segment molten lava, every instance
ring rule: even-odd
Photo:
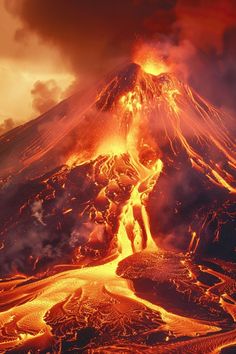
[[[134,56],[134,62],[139,65],[140,65],[142,69],[145,73],[157,76],[161,74],[167,73],[170,71],[167,65],[161,57],[158,57],[156,49],[146,45],[143,45],[135,51]]]
[[[66,127],[63,137],[59,125],[53,139],[49,130],[33,141],[23,152],[22,160],[24,165],[18,177],[24,192],[14,203],[20,206],[15,217],[6,213],[2,233],[4,237],[3,249],[7,247],[7,240],[14,230],[26,230],[30,223],[37,223],[37,229],[48,249],[45,257],[31,255],[27,262],[33,264],[30,275],[16,274],[9,279],[6,273],[0,285],[0,295],[1,351],[11,353],[37,352],[138,353],[143,352],[158,353],[216,353],[226,346],[236,345],[236,331],[234,322],[236,315],[234,265],[228,261],[195,257],[202,243],[206,242],[203,236],[208,215],[201,216],[202,207],[198,209],[195,221],[187,227],[187,247],[179,253],[164,249],[158,243],[158,229],[162,221],[157,215],[156,225],[151,218],[150,203],[159,203],[167,191],[159,188],[174,171],[180,171],[183,161],[199,177],[205,189],[219,188],[226,197],[224,213],[230,218],[231,196],[235,191],[233,170],[235,166],[234,145],[223,120],[224,114],[219,112],[186,85],[178,81],[167,69],[163,63],[156,63],[150,56],[136,61],[141,67],[132,63],[125,71],[115,74],[89,103],[78,110],[74,110],[70,121],[60,118]],[[25,178],[35,170],[39,169],[58,146],[58,142],[73,132],[76,126],[80,133],[80,140],[64,153],[65,160],[62,165],[36,177]],[[54,261],[45,236],[47,226],[51,238],[64,235],[69,227],[69,261],[63,264],[63,253]],[[220,230],[217,225],[216,234],[220,239]],[[12,273],[21,271],[16,266]],[[62,246],[65,253],[67,249],[64,242]],[[10,200],[6,199],[6,210]],[[218,218],[216,211],[212,219]]]

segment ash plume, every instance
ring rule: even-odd
[[[65,60],[70,62],[73,70],[79,77],[103,73],[126,58],[132,56],[134,46],[141,41],[151,41],[154,46],[158,43],[170,43],[177,51],[177,61],[179,56],[178,47],[182,53],[183,42],[185,55],[182,59],[182,64],[189,73],[189,83],[215,104],[219,106],[224,105],[227,109],[236,110],[235,89],[236,73],[235,58],[236,22],[235,24],[236,12],[233,0],[225,1],[221,0],[207,1],[168,0],[164,1],[123,0],[114,2],[108,0],[82,1],[71,0],[69,4],[67,0],[59,0],[55,2],[43,0],[27,1],[6,0],[5,4],[7,9],[21,20],[22,24],[21,33],[36,33],[45,43],[58,48]],[[170,57],[176,59],[175,55]]]

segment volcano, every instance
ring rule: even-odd
[[[38,118],[5,134],[0,138],[1,214],[0,226],[1,242],[1,291],[0,295],[1,351],[11,353],[45,352],[122,353],[226,353],[235,350],[236,339],[235,318],[235,218],[235,149],[232,117],[218,110],[172,73],[164,73],[131,63],[90,88],[83,89]]]

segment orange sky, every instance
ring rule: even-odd
[[[15,38],[16,30],[21,27],[19,20],[15,18],[7,12],[4,6],[4,0],[0,0],[0,81],[1,85],[0,98],[0,126],[6,118],[12,118],[16,124],[34,117],[39,114],[32,104],[32,96],[31,91],[38,80],[42,81],[55,80],[55,84],[63,91],[74,81],[74,77],[68,62],[62,61],[61,57],[56,49],[48,46],[40,41],[37,37],[31,34],[25,35],[19,32],[17,41]],[[58,94],[58,101],[60,99]]]

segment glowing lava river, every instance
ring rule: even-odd
[[[186,85],[177,80],[173,74],[152,73],[136,64],[132,64],[110,77],[93,92],[79,98],[75,97],[25,126],[16,129],[0,138],[0,152],[8,156],[2,163],[1,196],[3,210],[1,224],[1,269],[2,279],[0,285],[0,352],[7,353],[226,353],[236,351],[236,287],[235,242],[233,238],[233,221],[235,214],[235,146],[226,124],[230,117],[214,108]]]

